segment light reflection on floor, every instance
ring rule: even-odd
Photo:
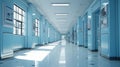
[[[65,47],[62,47],[61,50],[60,55],[59,64],[64,64],[65,65],[66,64],[65,53]]]

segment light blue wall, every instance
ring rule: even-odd
[[[98,48],[100,47],[100,43],[101,39],[100,35],[101,31],[100,33],[101,29],[100,31],[100,25],[99,20],[100,22],[99,18],[100,12],[100,8],[98,8],[95,12],[94,11],[92,15],[93,19],[93,25],[94,23],[93,30],[94,28],[93,35],[94,35],[93,38],[94,38],[93,43],[93,50],[97,50],[95,51],[100,50]]]
[[[47,42],[48,40],[48,27],[47,20],[45,20],[45,43],[49,43]]]
[[[83,24],[80,16],[79,19],[79,28],[78,32],[80,33],[77,34],[79,42],[79,45],[83,46]]]
[[[40,23],[40,29],[41,27],[40,32],[40,36],[41,40],[40,38],[40,44],[45,44],[42,42],[44,42],[43,38],[44,36],[44,32],[43,34],[44,27],[43,29],[44,25],[44,16],[42,16]]]
[[[84,47],[88,47],[88,42],[87,44],[88,40],[87,37],[88,39],[87,32],[87,14],[88,16],[87,12],[82,18],[83,28],[83,43]]]
[[[46,21],[46,43],[48,43],[48,21]]]
[[[80,45],[79,38],[80,36],[78,34],[80,34],[80,28],[79,30],[80,26],[79,20],[80,20],[78,17],[76,25],[77,27],[77,38],[76,37],[77,41],[77,45]]]
[[[53,35],[52,38],[53,36],[53,41],[55,41],[55,29],[53,27]]]
[[[41,20],[41,16],[38,11],[37,13],[37,9],[36,11],[35,7],[32,6],[32,4],[29,4],[28,13],[28,22],[27,26],[28,30],[27,28],[28,32],[28,37],[27,35],[28,39],[28,47],[30,48],[34,48],[36,44],[37,45],[38,45],[40,40],[40,36],[35,36],[35,34],[33,28],[33,24],[35,23],[35,19],[38,19],[40,22],[40,24],[42,23]],[[35,15],[32,14],[35,13]],[[41,31],[41,28],[40,29]],[[41,35],[41,32],[40,33]],[[39,26],[40,26],[40,25],[39,25]]]
[[[42,35],[43,44],[45,44],[45,32],[46,34],[45,28],[46,24],[45,26],[45,20],[47,19],[43,18],[43,28],[42,26],[43,30]]]
[[[77,24],[75,24],[74,27],[74,44],[77,45]]]
[[[51,34],[50,36],[49,34],[49,43],[50,42],[52,41],[52,30],[51,25],[49,25],[49,31],[50,29],[49,33],[50,34]]]
[[[48,22],[48,32],[49,30],[48,36],[50,33],[50,24]],[[50,41],[50,35],[48,38],[48,44]]]
[[[72,34],[72,42],[74,45],[74,39],[75,41],[74,36],[74,25],[72,28],[72,32],[71,30]]]
[[[109,47],[110,51],[109,50],[110,57],[118,57],[119,55],[119,47],[118,49],[119,45],[119,40],[118,35],[119,37],[119,33],[118,29],[119,31],[118,18],[118,14],[117,10],[118,12],[117,4],[118,6],[117,2],[119,1],[115,0],[110,0],[109,3],[109,7],[110,13],[109,11],[110,15],[109,13],[109,20],[108,18],[110,25],[109,23],[110,26],[109,31],[110,35],[109,33],[110,37],[109,44],[110,42],[109,46],[110,45]]]
[[[119,34],[120,32],[120,7],[119,9],[120,5],[120,0],[118,0],[118,4],[117,2],[118,6],[118,16],[119,14],[118,18],[119,28]],[[120,33],[119,35],[119,58],[120,56]]]
[[[1,52],[2,48],[2,11],[0,11],[0,56],[1,54],[2,50]],[[2,10],[2,0],[0,0],[0,10]]]

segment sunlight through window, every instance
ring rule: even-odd
[[[50,51],[31,51],[23,54],[25,54],[25,56],[17,56],[14,58],[20,59],[29,60],[33,60],[40,61],[44,60],[44,59],[48,54],[49,56]]]
[[[54,45],[43,46],[39,48],[38,48],[35,50],[24,53],[24,55],[20,55],[15,57],[15,58],[20,59],[26,60],[39,61],[43,61],[50,53],[57,45],[56,44]],[[41,49],[41,50],[40,51],[40,49]],[[47,51],[46,52],[46,50],[47,50]]]

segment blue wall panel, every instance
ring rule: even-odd
[[[119,29],[119,34],[120,32],[120,7],[119,9],[120,5],[120,0],[118,0],[118,4],[117,2],[118,6],[118,17]],[[120,33],[119,36],[119,52],[118,50],[119,54],[119,58],[120,56]]]
[[[45,43],[48,43],[48,21],[46,21],[46,25],[45,28],[46,32],[45,39]]]
[[[88,42],[87,44],[88,40],[87,37],[88,39],[87,32],[87,12],[83,17],[83,21],[82,19],[83,25],[83,33],[84,31],[83,36],[83,41],[84,45],[83,43],[84,47],[88,47]]]
[[[110,12],[109,16],[109,20],[108,18],[110,25],[109,23],[110,27],[110,32],[109,30],[110,34],[110,43],[109,41],[110,45],[110,50],[109,54],[110,52],[110,57],[118,57],[119,51],[118,53],[119,49],[118,46],[119,48],[119,37],[118,39],[119,33],[118,35],[119,31],[118,33],[119,28],[118,30],[119,27],[118,22],[118,15],[117,10],[118,12],[117,3],[119,1],[115,0],[110,0],[109,3],[109,7],[108,7],[110,11],[109,14]],[[113,46],[113,44],[114,44],[114,45]]]
[[[46,33],[46,28],[45,21],[46,19],[44,17],[43,22],[43,35],[42,33],[43,39],[42,37],[43,41],[44,45],[45,43],[45,41],[46,37],[45,39]]]
[[[32,27],[32,7],[30,3],[29,6],[30,7],[28,10],[28,18],[29,20],[28,20],[28,23],[27,26],[28,26],[27,28],[29,29],[27,29],[28,31],[27,37],[28,37],[28,45],[27,46],[28,48],[31,48],[32,47],[32,39],[31,36],[34,34],[32,33],[33,27]],[[31,9],[30,8],[31,8]]]
[[[52,34],[51,33],[51,25],[49,25],[49,41],[50,43],[52,39],[51,38]]]
[[[80,34],[79,27],[79,19],[78,17],[76,25],[77,29],[76,27],[77,35],[77,39],[76,37],[77,41],[77,45],[79,45],[79,37],[81,37],[77,34]]]
[[[41,16],[37,11],[35,8],[35,7],[32,6],[32,4],[29,4],[28,13],[28,22],[27,26],[28,30],[28,47],[30,48],[34,48],[36,44],[37,46],[39,44],[39,40],[40,36],[35,36],[35,32],[34,31],[33,26],[35,23],[35,19],[38,19],[40,22],[39,24],[41,24]],[[35,15],[32,14],[35,13]],[[40,26],[41,25],[39,25],[39,26]],[[40,28],[40,30],[41,30],[41,29]],[[40,32],[40,34],[41,34],[41,33]]]
[[[7,49],[10,50],[8,49],[12,50],[16,50],[20,48],[23,48],[24,46],[24,36],[19,36],[11,34],[5,33],[3,35],[3,45],[4,43],[3,48],[4,49],[6,50]],[[6,48],[6,47],[7,47],[8,48]],[[5,50],[3,50],[3,51],[4,51]]]
[[[92,50],[92,31],[90,29],[88,32],[88,49]]]
[[[97,9],[94,13],[93,11],[92,18],[92,50],[98,50],[98,35],[99,23],[99,11]],[[96,13],[96,11],[97,11],[97,12]],[[99,29],[99,31],[100,31],[100,30]],[[99,36],[99,38],[100,38],[100,37]]]
[[[76,46],[77,42],[77,25],[75,23],[74,28],[74,43]]]
[[[2,50],[3,48],[2,53],[6,53],[10,51],[11,49],[12,51],[12,47],[13,43],[10,42],[13,42],[12,36],[13,38],[12,34],[4,34],[3,37],[3,44],[5,44],[1,47],[3,47]]]
[[[83,24],[81,20],[81,17],[77,18],[79,19],[78,24],[79,25],[77,37],[78,37],[79,45],[81,45],[82,47],[83,43]]]
[[[2,11],[0,11],[0,54],[1,56],[2,44]],[[2,10],[2,0],[0,0],[0,10]]]
[[[43,44],[43,38],[42,40],[43,34],[42,36],[43,32],[43,16],[41,17],[40,26],[40,44]]]
[[[92,50],[92,21],[91,23],[92,19],[92,12],[91,14],[92,10],[90,6],[87,11],[88,11],[88,19],[87,24],[89,24],[89,28],[90,28],[88,31],[88,35],[87,33],[88,37],[88,49]]]

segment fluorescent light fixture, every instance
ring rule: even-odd
[[[69,14],[63,13],[59,13],[55,15],[59,16],[67,16]]]
[[[91,18],[91,16],[88,16],[88,18]]]
[[[69,6],[71,4],[65,3],[53,3],[52,6]]]
[[[32,16],[33,14],[33,16],[37,14],[33,13]]]
[[[110,3],[106,2],[102,4],[105,6],[109,4]]]

